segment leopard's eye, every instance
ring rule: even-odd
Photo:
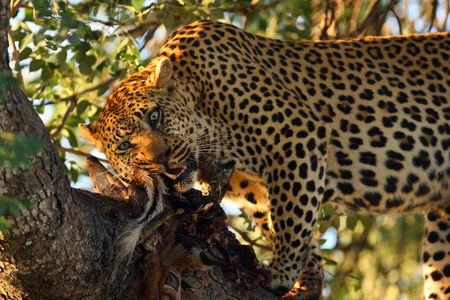
[[[149,122],[151,126],[155,126],[159,120],[160,116],[160,114],[159,110],[156,110],[152,112],[149,117]]]
[[[131,148],[132,144],[128,141],[124,141],[126,142],[121,143],[118,148],[120,150],[126,150],[130,148]]]

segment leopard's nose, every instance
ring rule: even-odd
[[[163,163],[163,164],[168,162],[170,158],[171,153],[171,149],[169,146],[166,150],[161,152],[158,156],[154,158],[154,161],[161,163]]]
[[[151,142],[146,145],[141,149],[143,153],[147,159],[156,162],[161,163],[168,162],[166,161],[170,158],[171,152],[171,148],[164,142],[158,141],[154,141],[156,142]]]

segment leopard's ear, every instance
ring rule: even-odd
[[[84,139],[90,143],[95,145],[97,149],[101,152],[105,152],[103,150],[103,146],[100,140],[99,139],[97,130],[97,126],[96,122],[94,122],[90,124],[80,124],[78,125],[80,132]]]
[[[158,88],[164,88],[171,78],[173,73],[173,67],[172,63],[169,58],[163,57],[158,63],[154,71],[149,77],[147,80],[147,85],[153,87]]]

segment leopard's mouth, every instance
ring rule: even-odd
[[[167,169],[161,173],[165,176],[163,178],[165,182],[167,187],[171,187],[180,183],[181,183],[189,178],[190,181],[193,172],[194,173],[197,169],[197,164],[193,154],[191,154],[186,161],[186,164],[180,167],[175,168],[171,169]]]
[[[177,180],[179,176],[180,176],[187,170],[187,166],[183,166],[178,168],[172,169],[168,169],[163,172],[163,176],[164,175],[173,180]]]

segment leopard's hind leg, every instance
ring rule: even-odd
[[[424,292],[425,299],[435,299],[439,300],[446,299],[450,299],[450,205],[443,209],[439,209],[431,211],[425,216],[425,236],[423,248]]]

